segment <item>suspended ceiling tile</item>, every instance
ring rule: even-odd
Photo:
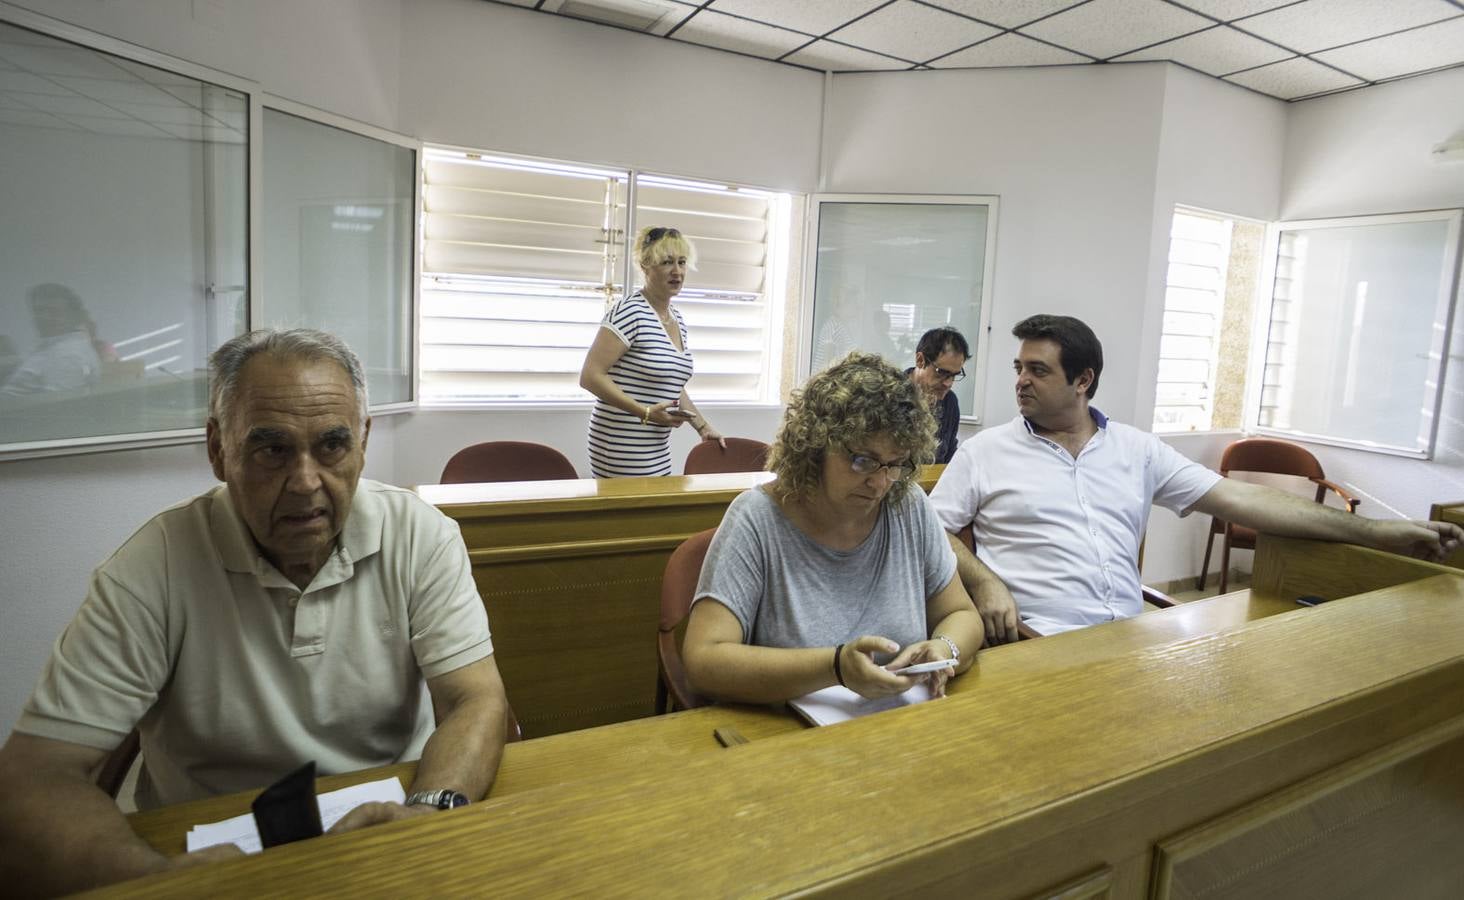
[[[1459,15],[1463,10],[1445,0],[1306,0],[1300,3],[1255,16],[1238,23],[1243,30],[1276,42],[1302,53],[1323,50]]]
[[[37,111],[0,108],[0,123],[7,124],[77,130],[75,126],[50,114]]]
[[[1102,59],[1109,58],[1210,26],[1212,21],[1159,0],[1092,0],[1087,3],[1023,28],[1023,32],[1061,46]]]
[[[159,127],[134,119],[120,119],[70,115],[63,117],[68,121],[90,132],[118,135],[164,138],[169,136]]]
[[[64,45],[45,47],[15,44],[0,45],[0,55],[20,68],[41,75],[66,75],[105,78],[116,77],[120,71],[108,58],[93,50]]]
[[[147,103],[171,103],[175,105],[181,102],[159,87],[137,80],[131,80],[119,72],[119,79],[110,79],[88,78],[65,76],[54,77],[55,81],[68,87],[83,95],[108,102],[115,101]]]
[[[899,0],[833,33],[830,37],[845,43],[919,63],[946,54],[999,33],[997,29],[951,13],[907,0]]]
[[[1274,45],[1234,30],[1227,26],[1217,26],[1208,30],[1180,38],[1120,57],[1117,61],[1159,60],[1170,59],[1214,76],[1218,76],[1283,60],[1296,55]]]
[[[1288,100],[1362,84],[1359,80],[1305,58],[1296,57],[1288,60],[1228,76],[1227,80],[1279,98]]]
[[[1089,58],[1013,33],[1007,33],[932,62],[934,68],[968,68],[1014,66],[1040,66],[1074,64],[1090,62]]]
[[[713,0],[708,9],[731,14],[814,35],[821,36],[839,28],[881,5],[888,0],[821,0],[817,2],[789,2],[785,0]]]
[[[1183,5],[1197,12],[1205,14],[1224,21],[1230,21],[1270,10],[1296,2],[1296,0],[1180,0]]]
[[[21,96],[0,92],[0,109],[7,109],[30,110],[35,109],[29,104],[24,102]]]
[[[780,57],[810,41],[808,36],[757,22],[708,11],[704,11],[687,21],[671,35],[672,39],[773,59]]]
[[[0,90],[30,93],[37,93],[67,95],[75,95],[74,91],[47,78],[20,71],[0,71]]]
[[[820,40],[784,58],[784,62],[830,71],[901,70],[911,68],[909,63],[828,40]]]
[[[925,0],[930,4],[982,20],[989,23],[1007,28],[1015,28],[1074,5],[1078,0]]]
[[[1445,66],[1464,63],[1464,16],[1455,19],[1317,54],[1316,58],[1370,80],[1381,80]]]
[[[31,94],[17,97],[33,108],[52,113],[64,115],[78,115],[115,118],[126,118],[128,114],[92,99],[75,95]]]

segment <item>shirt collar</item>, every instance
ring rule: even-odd
[[[1097,408],[1090,405],[1089,410],[1090,415],[1100,431],[1106,431],[1109,422],[1108,417]],[[1031,422],[1026,417],[1019,414],[1018,420],[1022,422],[1027,433],[1037,436],[1034,428]]]
[[[372,483],[364,481],[358,485],[346,525],[338,538],[335,550],[310,585],[312,590],[342,582],[352,575],[355,563],[380,551],[385,517],[384,505],[375,490],[369,489]],[[282,577],[262,555],[247,525],[234,507],[227,484],[213,489],[210,519],[215,544],[225,571],[253,574],[272,585]]]

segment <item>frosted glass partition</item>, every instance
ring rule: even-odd
[[[1274,276],[1260,390],[1255,392],[1254,420],[1258,430],[1424,458],[1432,451],[1450,307],[1455,293],[1460,213],[1452,211],[1280,224],[1275,241]]]
[[[412,303],[416,149],[327,125],[272,108],[265,108],[262,129],[262,215],[259,300],[255,318],[256,327],[302,325],[328,331],[344,339],[361,358],[367,372],[369,397],[373,406],[412,400]]]
[[[967,338],[973,352],[965,367],[968,376],[953,385],[964,419],[979,421],[987,296],[995,227],[995,198],[844,197],[817,197],[817,242],[809,372],[817,372],[855,348],[878,353],[900,368],[913,367],[917,341],[927,329],[944,325],[953,326]]]
[[[205,423],[207,356],[219,342],[243,330],[247,308],[247,96],[236,91],[6,24],[0,24],[0,341],[0,451],[32,451],[198,429]]]

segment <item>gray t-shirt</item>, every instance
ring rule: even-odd
[[[925,603],[947,585],[955,573],[956,559],[926,494],[913,486],[900,501],[885,501],[873,531],[861,545],[849,551],[832,550],[812,540],[787,519],[773,498],[759,487],[745,492],[733,500],[709,547],[696,592],[696,602],[709,597],[725,605],[742,623],[745,644],[790,648],[833,646],[866,634],[887,637],[903,646],[928,638]]]

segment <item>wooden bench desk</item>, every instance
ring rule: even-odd
[[[152,876],[109,888],[106,896],[561,896],[778,896],[796,894],[1046,897],[1080,884],[1115,897],[1279,896],[1445,896],[1464,881],[1464,766],[1464,575],[1435,575],[1311,608],[1300,608],[1178,640],[1143,646],[1142,632],[1183,630],[1173,610],[991,651],[949,698],[825,728],[794,731],[723,752],[688,755],[675,766],[638,766],[496,797],[464,809],[276,848],[254,857]],[[1074,648],[1103,633],[1132,649],[1072,664]],[[1254,595],[1210,606],[1248,616]]]

